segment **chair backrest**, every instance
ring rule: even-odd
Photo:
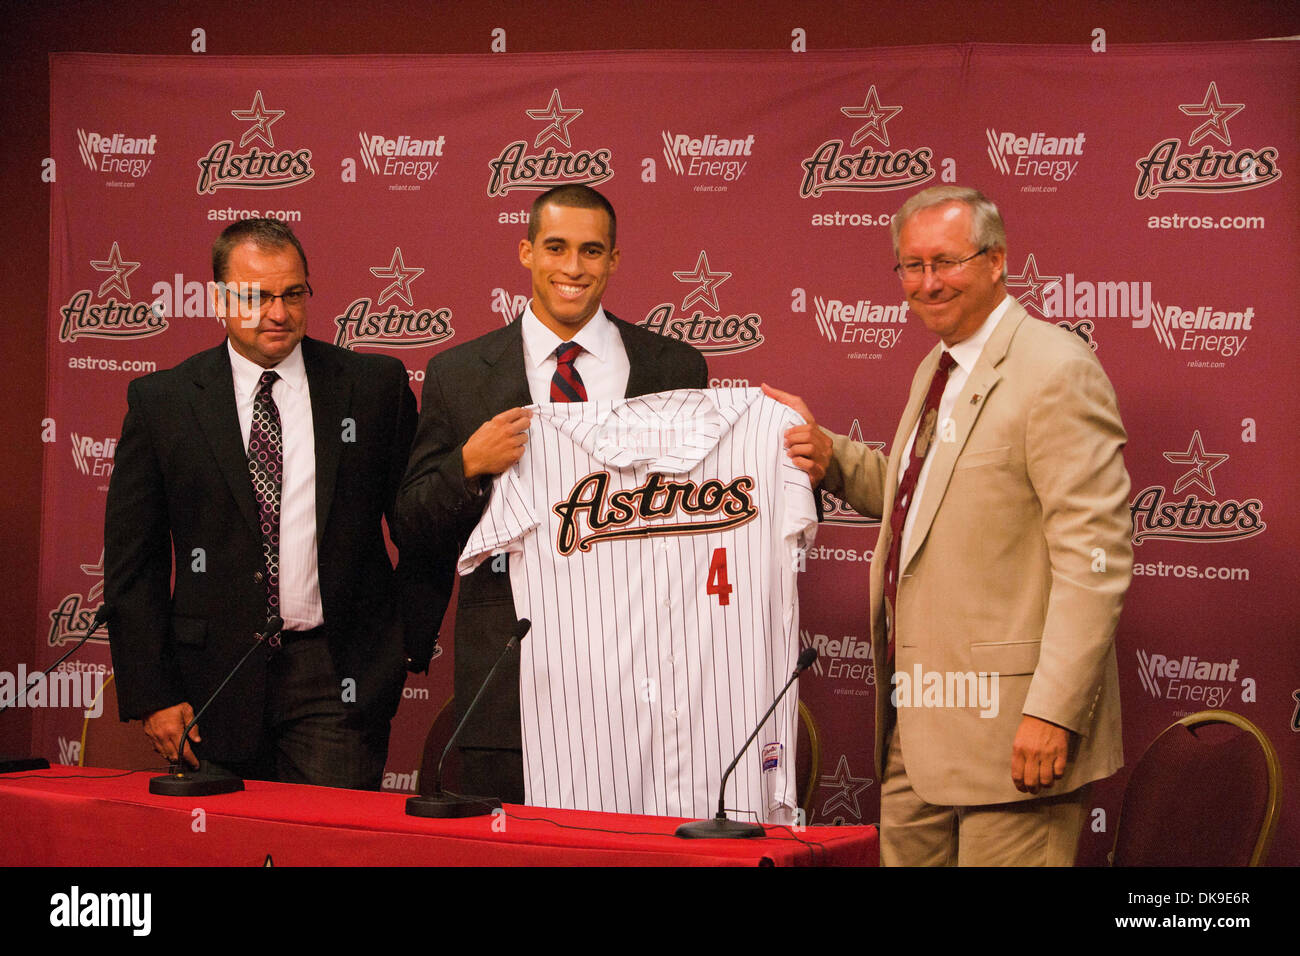
[[[796,787],[800,808],[805,812],[804,820],[810,819],[813,799],[818,782],[821,759],[821,747],[818,727],[810,709],[802,699],[798,701],[799,722],[797,732],[796,767]]]
[[[436,779],[438,764],[442,753],[455,728],[456,712],[453,696],[448,698],[433,720],[425,741],[419,778],[419,791],[422,796],[431,796]],[[442,790],[455,792],[458,787],[460,757],[459,748],[453,748],[443,768]]]
[[[1138,761],[1127,785],[1117,826],[1112,862],[1114,866],[1256,866],[1265,860],[1280,809],[1280,767],[1277,754],[1267,736],[1247,719],[1229,711],[1207,710],[1185,717],[1162,732]]]

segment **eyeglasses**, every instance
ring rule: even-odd
[[[267,308],[277,299],[281,300],[286,308],[300,307],[313,293],[309,283],[302,287],[296,287],[280,294],[273,294],[262,292],[254,288],[250,289],[242,286],[239,288],[229,288],[229,292],[247,309],[257,311]]]
[[[988,252],[990,247],[985,246],[975,253],[962,259],[954,259],[946,257],[937,258],[928,263],[921,261],[912,261],[896,264],[893,269],[902,281],[918,281],[923,278],[927,268],[931,270],[936,277],[946,278],[957,272],[968,262]]]

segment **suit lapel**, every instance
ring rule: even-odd
[[[637,339],[634,326],[621,320],[607,311],[606,315],[619,331],[629,363],[629,377],[624,397],[636,397],[664,390],[661,376],[663,371],[662,364],[659,360],[660,343],[641,337]]]
[[[886,473],[881,527],[876,548],[877,553],[887,554],[891,543],[889,517],[892,513],[903,466],[901,457],[922,410],[931,379],[937,366],[941,347],[937,346],[922,362],[914,378],[906,405],[891,446]],[[879,566],[882,582],[884,562],[874,562],[872,571],[873,581]]]
[[[525,365],[522,340],[521,314],[486,344],[479,355],[486,368],[482,397],[483,405],[488,418],[510,408],[526,406],[532,404]]]
[[[225,342],[207,353],[206,359],[195,372],[190,402],[193,413],[235,501],[250,530],[260,538],[260,529],[252,487],[247,467],[247,453],[243,443],[235,397],[233,376]]]
[[[313,340],[305,337],[302,341],[302,352],[308,381],[312,411],[315,460],[315,492],[317,541],[323,540],[335,488],[343,437],[344,421],[351,406],[352,380],[344,374],[335,357]]]
[[[957,461],[993,389],[1002,376],[997,368],[1007,353],[1012,337],[1027,314],[1014,301],[985,346],[955,403],[951,416],[952,440],[943,440],[942,429],[936,436],[932,460],[921,499],[915,503],[917,511],[906,551],[900,558],[900,574],[906,569],[924,541],[942,502]]]

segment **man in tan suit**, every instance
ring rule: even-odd
[[[798,409],[810,423],[787,433],[788,453],[811,477],[862,513],[883,518],[871,570],[870,615],[876,674],[876,767],[881,783],[881,856],[886,865],[1070,865],[1074,860],[1089,782],[1109,776],[1122,765],[1119,688],[1113,637],[1131,571],[1129,480],[1121,457],[1126,438],[1111,385],[1089,348],[1075,335],[1030,317],[1005,290],[1006,240],[998,209],[977,191],[946,186],[925,190],[907,201],[892,222],[898,272],[912,312],[941,340],[919,366],[889,456],[818,428],[801,399],[768,388],[769,393]]]

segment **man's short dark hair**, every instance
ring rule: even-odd
[[[616,215],[612,206],[605,196],[590,186],[578,184],[568,184],[555,187],[543,193],[536,198],[532,206],[529,219],[528,241],[535,242],[540,226],[540,214],[543,207],[548,204],[566,207],[604,210],[609,220],[609,238],[611,250],[616,247]]]
[[[304,276],[308,275],[307,260],[301,244],[289,226],[278,220],[266,218],[252,218],[238,221],[225,228],[215,241],[212,248],[212,266],[214,280],[222,283],[232,249],[243,243],[250,242],[262,250],[272,250],[290,246],[297,251],[303,266]]]

